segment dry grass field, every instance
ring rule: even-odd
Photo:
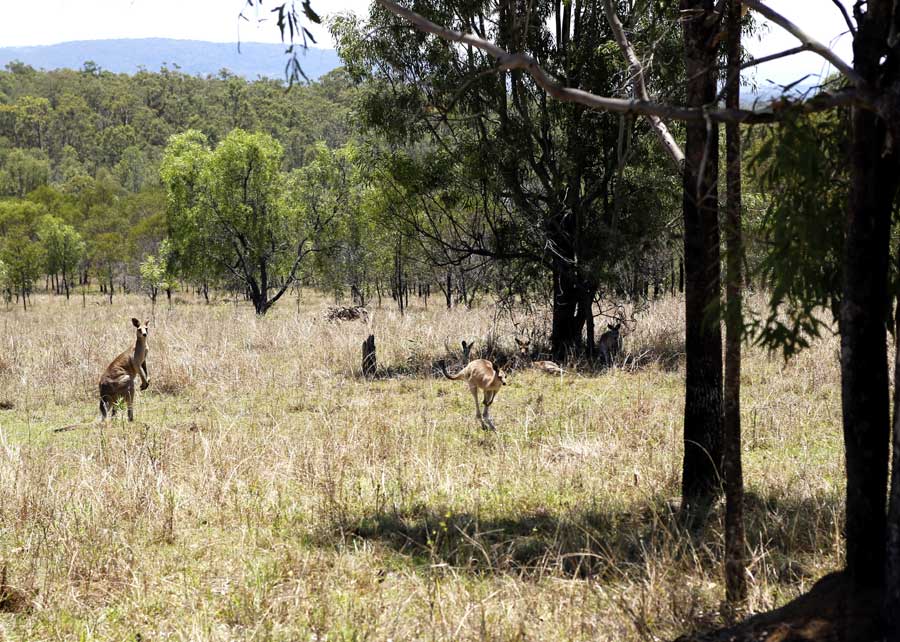
[[[515,370],[492,408],[497,432],[481,431],[464,384],[433,377],[431,362],[446,356],[445,341],[492,335],[510,349],[514,340],[509,319],[495,322],[492,308],[446,311],[436,300],[401,317],[392,306],[374,310],[370,323],[377,339],[379,365],[392,375],[372,382],[359,378],[360,343],[370,329],[360,322],[327,323],[324,301],[309,293],[301,305],[286,300],[264,318],[256,318],[250,305],[185,303],[157,305],[149,339],[150,389],[138,394],[134,424],[118,419],[98,425],[97,378],[111,359],[134,343],[131,316],[150,317],[147,298],[117,296],[113,306],[37,296],[33,310],[0,309],[0,631],[7,640],[119,640],[656,640],[723,622],[721,507],[705,529],[690,530],[671,512],[679,490],[682,403],[681,302],[669,299],[654,305],[625,339],[625,351],[641,362],[598,373],[572,371],[562,378]],[[749,609],[757,611],[783,603],[841,564],[842,468],[837,340],[828,338],[788,364],[755,348],[746,350],[743,384],[748,533],[753,558]]]

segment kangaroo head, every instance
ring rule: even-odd
[[[500,381],[503,386],[507,385],[506,379],[506,375],[502,369],[497,368],[497,366],[492,363],[492,367],[494,372],[495,377]]]
[[[618,335],[620,332],[621,322],[619,322],[614,325],[610,324],[607,324],[608,326],[609,331],[613,333],[614,335]]]
[[[471,350],[474,344],[474,341],[467,343],[464,339],[461,342],[464,357],[467,361],[470,357]]]
[[[530,345],[530,339],[521,340],[515,337],[515,341],[519,349],[519,354],[522,356],[527,356],[529,351]]]
[[[150,323],[150,320],[145,321],[142,325],[137,318],[131,318],[132,324],[137,330],[137,338],[139,339],[144,338],[145,340],[148,335],[148,327]]]

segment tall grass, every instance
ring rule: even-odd
[[[723,619],[721,514],[701,530],[689,530],[676,516],[681,456],[683,319],[679,300],[662,300],[640,317],[625,341],[625,360],[606,372],[573,369],[561,378],[516,369],[492,408],[498,431],[486,434],[476,423],[471,398],[462,385],[433,377],[431,364],[464,339],[477,337],[476,353],[493,336],[499,350],[513,348],[513,325],[490,309],[415,308],[402,317],[391,307],[373,311],[370,324],[325,322],[325,301],[306,293],[300,303],[286,302],[263,319],[234,303],[156,305],[149,341],[150,390],[138,394],[134,422],[97,423],[97,379],[107,363],[134,343],[131,316],[151,317],[146,299],[118,297],[112,306],[39,297],[32,311],[0,310],[0,409],[0,446],[0,568],[7,569],[0,593],[0,627],[12,639],[530,639],[641,640],[671,637]],[[747,350],[743,378],[748,537],[752,552],[750,610],[766,609],[787,600],[839,564],[843,485],[836,340],[827,338],[788,365],[756,349]],[[362,339],[375,333],[382,378],[367,382],[359,377]]]

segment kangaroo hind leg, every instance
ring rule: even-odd
[[[496,395],[496,391],[485,391],[484,396],[484,403],[483,422],[490,430],[495,430],[494,424],[490,416],[490,407],[493,402]]]

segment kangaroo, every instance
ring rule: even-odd
[[[484,359],[477,359],[472,361],[456,375],[450,375],[447,371],[445,363],[441,360],[440,365],[442,373],[447,379],[454,380],[465,379],[475,400],[476,416],[484,429],[496,430],[489,414],[489,409],[502,385],[506,385],[506,377],[502,370],[497,369],[492,362]],[[478,390],[483,391],[484,397],[483,401],[484,409],[483,416],[480,408]]]
[[[464,340],[462,340],[461,343],[463,351],[463,357],[465,361],[470,361],[470,356],[471,350],[474,344],[474,341],[468,343]]]
[[[461,341],[463,362],[469,362],[471,359],[471,351],[474,346],[475,341],[468,342],[468,343],[464,340]],[[445,349],[447,353],[452,355],[453,351],[450,347],[448,342],[445,338],[444,345]]]
[[[601,360],[605,365],[612,365],[614,359],[621,350],[622,346],[621,333],[620,335],[621,321],[613,325],[608,324],[608,330],[601,335],[598,346]]]
[[[530,353],[530,347],[531,343],[530,339],[521,340],[515,337],[515,341],[519,349],[519,357],[529,361],[531,366],[543,373],[557,375],[562,375],[564,372],[563,368],[554,362],[546,360],[534,360]]]
[[[114,405],[119,399],[125,399],[127,404],[128,420],[133,422],[133,411],[134,383],[135,377],[140,376],[142,382],[140,388],[143,392],[149,385],[149,377],[146,362],[148,328],[149,320],[142,325],[135,317],[131,321],[137,332],[134,349],[124,351],[111,362],[102,375],[99,382],[99,387],[101,420],[106,420],[107,411],[111,410],[112,417],[116,413]]]

